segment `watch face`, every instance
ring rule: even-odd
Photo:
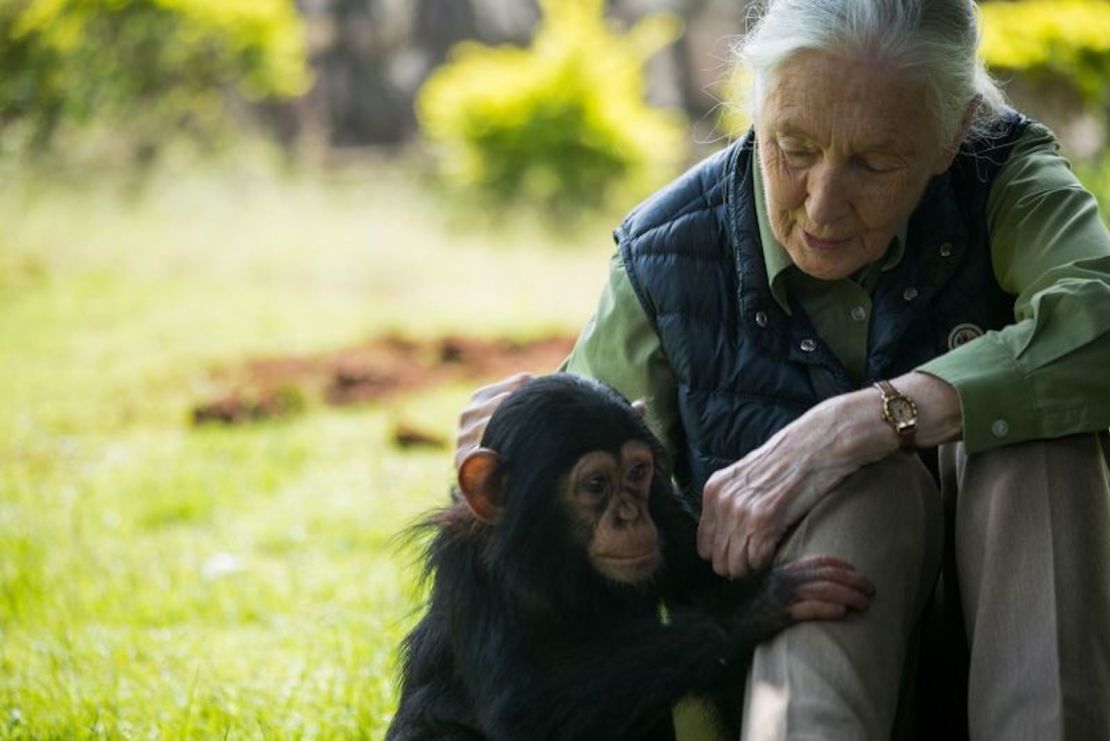
[[[907,399],[901,398],[893,398],[888,403],[888,409],[891,416],[894,421],[899,424],[912,423],[915,419],[915,411],[911,403]]]

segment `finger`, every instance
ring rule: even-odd
[[[490,397],[502,395],[509,393],[515,390],[525,383],[533,378],[533,374],[526,372],[520,372],[499,380],[495,382],[479,388],[472,396],[473,401],[483,400]]]
[[[819,580],[834,581],[869,595],[875,595],[876,587],[870,579],[846,562],[832,557],[814,557],[792,562],[783,567],[787,572],[804,581],[815,581]]]
[[[831,567],[854,571],[855,567],[849,562],[845,560],[834,556],[821,554],[806,556],[792,561],[784,566],[789,569],[808,569],[826,567]]]
[[[456,437],[455,456],[456,469],[468,453],[480,445],[483,434],[493,414],[503,401],[513,392],[505,391],[484,401],[480,404],[473,403],[464,410],[460,416],[459,429]]]
[[[727,573],[730,579],[740,579],[746,577],[751,570],[747,555],[749,534],[742,532],[734,531],[729,541],[727,560]]]
[[[717,530],[718,526],[718,504],[719,498],[715,488],[711,488],[712,479],[706,486],[703,492],[702,509],[697,530],[697,551],[700,557],[705,560],[712,560],[714,556]]]
[[[728,540],[724,539],[720,542],[714,541],[711,546],[710,557],[714,572],[723,577],[729,578],[728,561]]]
[[[778,543],[779,538],[775,537],[765,537],[761,538],[753,536],[748,540],[747,559],[749,565],[752,570],[760,570],[770,565]]]
[[[750,536],[747,512],[743,501],[723,494],[719,499],[717,507],[717,521],[712,548],[716,567],[719,573],[730,578],[741,578],[749,573],[746,550],[747,540]]]
[[[819,620],[833,620],[843,618],[847,613],[847,608],[841,604],[824,602],[817,600],[808,600],[792,604],[789,609],[789,613],[793,619],[798,621]]]
[[[795,591],[795,596],[798,601],[819,601],[840,604],[861,611],[868,607],[870,599],[867,593],[843,584],[833,581],[815,581],[800,585]]]
[[[505,390],[505,391],[485,399],[482,402],[473,404],[464,409],[463,415],[463,419],[472,420],[487,420],[513,392],[513,390]]]

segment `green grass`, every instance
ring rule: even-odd
[[[443,502],[451,475],[449,451],[406,452],[390,447],[389,431],[397,420],[412,420],[449,438],[469,388],[445,388],[383,404],[338,410],[312,403],[304,414],[286,420],[238,428],[192,428],[189,407],[213,393],[212,371],[253,356],[326,350],[392,331],[424,336],[455,332],[523,337],[578,328],[592,308],[612,249],[603,225],[558,237],[521,223],[504,232],[455,224],[413,178],[393,166],[377,165],[361,176],[276,178],[252,167],[158,178],[149,194],[139,197],[89,178],[78,184],[7,171],[0,193],[0,504],[0,738],[381,738],[395,706],[394,661],[397,644],[419,611],[414,554],[393,538],[420,513]]]

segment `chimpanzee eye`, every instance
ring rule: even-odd
[[[603,475],[595,474],[586,479],[583,485],[584,490],[588,493],[595,495],[604,495],[608,489],[608,484],[607,480]]]
[[[630,483],[637,483],[642,482],[646,475],[648,467],[643,463],[637,463],[629,471],[627,477]]]

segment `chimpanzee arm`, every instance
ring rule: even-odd
[[[733,681],[740,685],[754,647],[798,620],[840,618],[851,609],[865,609],[875,588],[846,562],[828,556],[812,556],[780,566],[763,575],[736,584],[731,605],[716,618],[699,609],[674,609],[666,626],[647,614],[632,618],[614,616],[610,621],[552,636],[518,636],[511,665],[516,670],[508,681],[499,683],[487,726],[495,739],[640,738],[669,715],[672,705],[686,693],[714,690]]]
[[[684,611],[673,615],[669,626],[644,617],[610,628],[601,628],[553,643],[537,639],[515,680],[501,692],[488,720],[492,739],[644,738],[661,723],[669,723],[672,705],[688,693],[716,688],[733,676],[739,681],[746,669],[746,659],[756,644],[742,640],[705,615]]]

